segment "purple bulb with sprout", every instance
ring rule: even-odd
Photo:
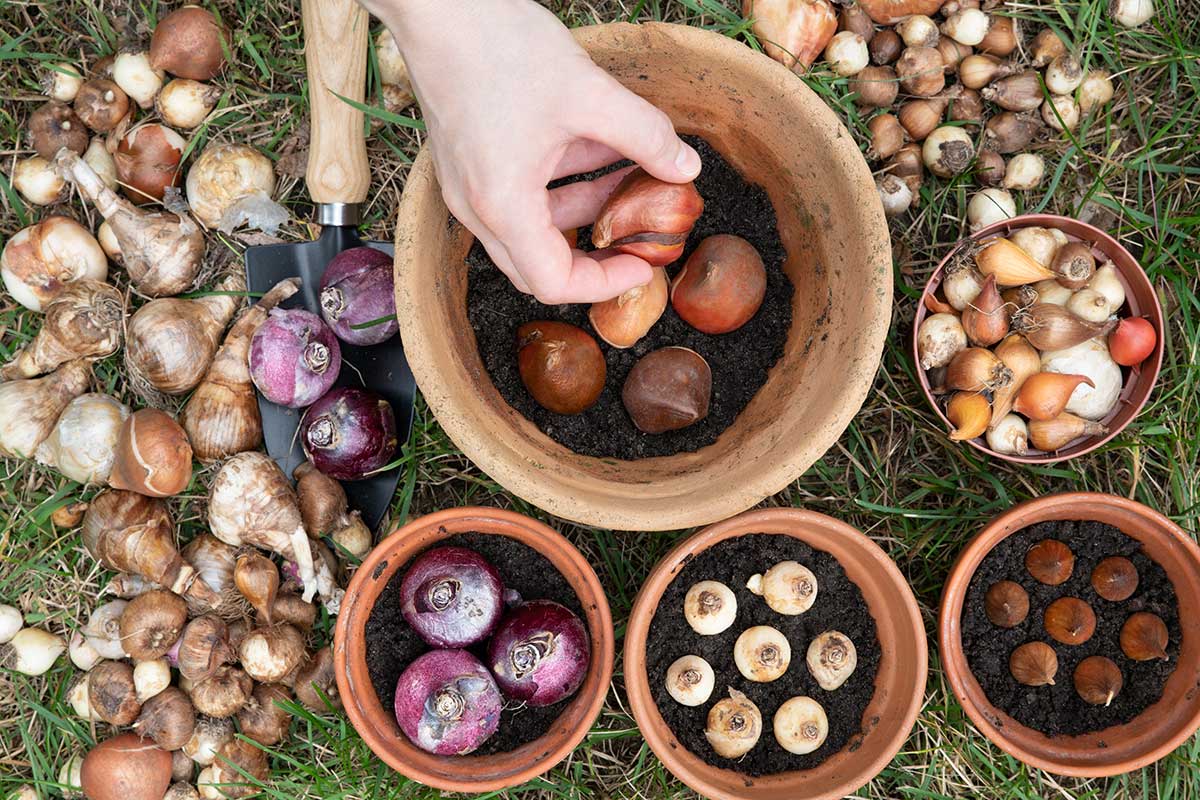
[[[428,752],[439,755],[466,755],[482,745],[498,728],[503,701],[493,677],[476,657],[464,650],[435,650],[424,654],[409,664],[398,680],[394,707],[396,719],[401,729],[414,745]]]
[[[324,394],[307,409],[301,421],[299,435],[304,454],[320,472],[339,480],[359,480],[389,463],[395,455],[397,444],[395,417],[390,404],[377,393],[351,387],[337,387]]]
[[[341,354],[337,338],[319,316],[304,309],[288,309],[274,308],[252,337],[248,361],[253,383],[264,396],[273,403],[293,408],[300,408],[309,405],[328,392],[338,377],[341,364]]]
[[[590,660],[590,643],[585,626],[577,616],[564,606],[550,600],[536,600],[518,605],[504,617],[488,644],[488,665],[505,695],[533,706],[545,706],[561,701],[576,692],[585,678]]]
[[[500,575],[493,565],[473,550],[449,545],[429,550],[416,558],[402,580],[401,589],[401,610],[405,620],[429,644],[436,647],[465,647],[482,641],[494,631],[504,609],[504,592]]]
[[[347,249],[335,256],[327,266],[321,279],[319,299],[322,316],[339,338],[348,343],[358,345],[373,345],[388,339],[398,331],[398,323],[396,319],[392,257],[374,248],[364,246]]]

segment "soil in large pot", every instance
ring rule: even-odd
[[[782,268],[787,255],[778,232],[776,215],[766,191],[748,182],[702,138],[685,136],[702,157],[703,169],[695,184],[706,206],[690,235],[683,256],[667,268],[669,277],[675,275],[701,240],[714,234],[735,234],[747,240],[759,251],[767,271],[767,288],[762,307],[746,325],[728,334],[706,335],[684,323],[669,305],[650,333],[630,349],[617,349],[595,337],[607,361],[607,382],[598,402],[582,414],[566,416],[549,412],[535,402],[521,382],[516,359],[516,329],[523,323],[542,319],[571,323],[594,335],[588,316],[589,304],[547,306],[516,290],[477,241],[468,254],[468,314],[485,367],[504,400],[557,443],[586,456],[633,459],[695,451],[715,442],[767,380],[769,370],[781,358],[792,320],[792,285]],[[630,370],[641,357],[654,350],[671,345],[692,348],[709,362],[714,386],[708,417],[681,430],[653,435],[637,430],[621,402],[621,389]],[[579,230],[579,247],[590,248],[590,228]],[[592,179],[609,170],[604,170],[570,180]]]

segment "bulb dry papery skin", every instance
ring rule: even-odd
[[[395,308],[393,278],[393,260],[390,255],[372,247],[362,246],[343,250],[329,262],[321,278],[319,299],[322,317],[341,341],[359,345],[372,345],[387,340],[398,331],[398,322],[395,318]]]
[[[659,319],[667,306],[669,293],[668,282],[664,268],[655,268],[649,283],[633,288],[610,300],[592,304],[589,311],[589,319],[598,336],[611,346],[622,349],[631,347],[644,337]]]
[[[945,313],[929,315],[922,322],[918,330],[918,349],[920,356],[921,367],[926,370],[947,366],[958,354],[967,348],[968,344],[967,336],[959,318],[955,314]]]
[[[294,490],[275,461],[264,453],[251,451],[234,455],[219,470],[210,487],[208,516],[211,532],[219,539],[233,546],[251,545],[276,553],[297,564],[306,601],[319,593],[332,613],[336,613],[342,594],[328,565],[322,559],[315,563],[308,536],[303,524]]]
[[[822,52],[837,30],[838,21],[834,6],[826,0],[743,0],[742,12],[744,17],[753,20],[751,29],[762,44],[766,55],[797,72],[805,72]]]
[[[372,533],[363,522],[358,511],[350,512],[345,491],[339,482],[319,471],[311,462],[306,461],[293,470],[301,514],[305,528],[314,536],[329,536],[333,542],[354,556],[360,558],[364,557],[373,543]]]
[[[52,433],[57,420],[72,400],[86,391],[91,378],[91,369],[82,359],[66,363],[45,377],[31,379],[11,380],[0,384],[0,456],[12,458],[31,458]]]
[[[77,631],[71,634],[68,646],[68,655],[71,661],[77,668],[86,672],[102,660],[102,655],[84,638],[82,634]]]
[[[708,713],[705,735],[711,747],[721,757],[733,759],[743,756],[757,744],[762,732],[762,716],[758,707],[743,693],[729,686],[729,697],[720,700],[711,707]]]
[[[765,296],[767,281],[765,268],[760,255],[751,244],[741,237],[725,234],[719,234],[706,238],[697,246],[671,284],[670,298],[673,307],[683,320],[696,329],[709,334],[721,334],[736,330],[751,320],[759,309]]]
[[[122,615],[120,625],[122,644],[131,657],[141,661],[161,658],[167,653],[179,638],[187,622],[188,610],[186,602],[178,595],[165,589],[155,589],[138,596],[129,602]]]
[[[270,402],[291,408],[301,408],[311,404],[331,389],[341,369],[341,353],[337,338],[321,318],[312,312],[302,308],[283,309],[278,307],[271,310],[252,338],[249,355],[250,374],[255,385]]]
[[[342,710],[342,705],[334,671],[335,666],[331,648],[327,646],[316,651],[297,671],[294,689],[297,699],[308,709],[322,713]]]
[[[55,215],[20,230],[6,242],[0,256],[0,273],[6,290],[18,303],[31,310],[41,312],[71,282],[86,279],[103,282],[107,275],[107,259],[100,245],[87,229],[70,218]]]
[[[89,699],[93,713],[104,721],[114,725],[128,725],[134,722],[141,710],[141,704],[137,700],[132,668],[128,663],[117,661],[105,661],[93,668],[88,674],[89,685],[88,689]]]
[[[295,670],[306,656],[303,633],[287,623],[253,630],[242,641],[239,649],[240,663],[250,678],[263,683],[279,682]]]
[[[125,308],[123,296],[115,287],[97,280],[84,279],[67,284],[45,307],[45,314],[40,329],[31,342],[20,349],[10,362],[0,369],[0,378],[7,380],[44,374],[69,361],[80,358],[99,359],[112,354],[120,346]]]
[[[783,561],[774,565],[763,574],[752,575],[748,580],[746,586],[752,593],[763,597],[768,606],[778,613],[789,615],[802,614],[812,606],[816,599],[818,591],[818,582],[814,574],[808,568],[796,561]]]
[[[1014,649],[1009,658],[1009,672],[1017,682],[1023,685],[1033,687],[1048,685],[1054,686],[1058,667],[1057,655],[1052,647],[1043,642],[1030,642],[1021,645]]]
[[[216,105],[221,95],[221,91],[218,87],[185,78],[175,78],[166,84],[156,99],[155,104],[159,114],[167,124],[177,128],[191,129],[200,125]]]
[[[142,408],[131,415],[122,422],[108,484],[114,488],[129,490],[153,497],[171,497],[183,491],[191,481],[192,452],[183,429],[165,412],[152,408]]]
[[[857,652],[853,641],[840,631],[826,631],[813,639],[809,646],[806,656],[806,662],[810,672],[821,688],[827,691],[834,691],[844,684],[854,672],[857,666]]]
[[[1139,582],[1139,576],[1136,566],[1129,559],[1122,556],[1114,556],[1103,559],[1094,569],[1091,576],[1091,584],[1099,596],[1112,602],[1118,602],[1128,599],[1137,589]]]
[[[227,718],[199,717],[197,721],[192,734],[187,743],[183,746],[182,751],[198,765],[204,767],[212,764],[216,757],[216,753],[224,743],[231,740],[234,736],[233,723]]]
[[[145,701],[137,720],[133,726],[140,735],[151,739],[162,749],[172,751],[182,748],[190,739],[194,731],[196,720],[195,708],[186,694],[179,687],[168,686]]]
[[[38,676],[47,672],[67,648],[67,643],[62,637],[39,628],[27,627],[17,631],[7,643],[0,647],[4,651],[0,656],[0,665],[29,676]]]
[[[748,680],[762,683],[774,681],[783,675],[789,667],[791,658],[791,649],[787,638],[778,630],[769,626],[754,626],[744,631],[737,639],[734,646],[734,661],[740,673]]]
[[[204,255],[205,243],[201,229],[185,216],[181,217],[166,213],[144,211],[116,195],[90,166],[72,153],[62,152],[55,160],[56,165],[108,221],[119,243],[126,270],[134,286],[141,294],[152,297],[176,295],[190,288],[199,270]]]
[[[566,607],[549,600],[535,600],[518,605],[507,613],[488,642],[487,663],[501,690],[507,698],[525,702],[534,707],[547,706],[562,701],[576,692],[586,676],[591,652],[586,628],[580,619]]]
[[[401,729],[414,745],[428,752],[440,755],[464,755],[474,751],[497,730],[503,701],[493,677],[475,657],[465,650],[433,650],[417,658],[404,671],[398,681],[395,698],[395,716]]]
[[[1049,351],[1042,354],[1042,368],[1048,372],[1084,375],[1094,384],[1081,383],[1075,387],[1066,406],[1066,412],[1090,421],[1103,420],[1118,406],[1125,379],[1120,368],[1112,358],[1102,338],[1096,337],[1062,350]]]
[[[108,395],[89,393],[80,396],[71,401],[63,412],[49,435],[38,447],[34,457],[39,463],[55,468],[66,477],[83,484],[106,482],[112,467],[121,427],[129,412],[129,408]]]
[[[706,660],[696,655],[685,655],[675,660],[667,669],[665,683],[667,691],[676,702],[691,707],[702,705],[709,700],[715,685],[715,677],[713,669]]]
[[[196,217],[205,227],[228,233],[244,223],[272,233],[289,218],[287,211],[273,202],[271,198],[275,185],[274,167],[270,159],[251,146],[242,144],[215,143],[208,146],[188,171],[186,186],[188,203]]]
[[[671,346],[658,349],[642,357],[630,371],[622,388],[622,402],[635,425],[643,433],[658,434],[681,429],[704,419],[709,413],[712,390],[712,372],[706,360],[696,352],[687,348]]]
[[[62,198],[65,182],[53,169],[49,161],[38,154],[17,162],[13,168],[11,176],[11,184],[27,201],[35,205],[45,206],[52,205]]]
[[[1122,626],[1120,634],[1120,646],[1126,656],[1135,661],[1168,660],[1169,656],[1166,649],[1169,641],[1169,634],[1165,622],[1158,615],[1147,612],[1137,612],[1130,616]]]
[[[395,415],[387,400],[375,392],[353,387],[335,387],[316,400],[304,413],[297,434],[306,458],[318,469],[331,477],[343,480],[360,480],[384,468],[394,457],[398,444]]]
[[[685,595],[683,612],[686,620],[695,632],[705,636],[718,634],[729,628],[737,617],[737,604],[736,597],[730,588],[724,584],[716,581],[706,580],[692,585]]]
[[[814,699],[804,696],[790,698],[778,708],[773,719],[773,728],[776,739],[780,746],[792,754],[801,755],[813,752],[824,743],[828,735],[828,720],[824,708]]]
[[[461,547],[441,546],[427,551],[416,558],[406,573],[400,588],[401,611],[406,621],[429,644],[436,647],[465,647],[482,641],[493,632],[504,610],[502,581],[495,567],[475,551]]]
[[[592,243],[597,248],[611,248],[643,258],[653,266],[663,266],[674,261],[681,255],[688,235],[704,209],[704,202],[692,183],[676,184],[660,181],[639,167],[627,174],[608,197],[598,214],[592,230]]]

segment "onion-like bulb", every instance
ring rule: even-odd
[[[231,275],[218,283],[214,294],[193,299],[162,298],[151,301],[136,311],[129,320],[126,360],[132,372],[141,376],[155,388],[169,395],[183,394],[195,388],[203,378],[216,351],[225,327],[235,312],[241,300],[236,294],[245,291],[245,281],[240,273]]]
[[[104,138],[98,136],[92,138],[86,150],[82,156],[83,161],[93,169],[106,187],[115,191],[119,184],[115,161],[106,146]],[[120,259],[113,256],[104,242],[100,230],[97,236],[109,257],[120,264]],[[101,232],[105,224],[101,224]]]
[[[59,418],[51,433],[36,450],[36,460],[40,463],[54,468],[70,479],[85,484],[106,482],[112,467],[121,426],[129,413],[129,408],[109,395],[89,393],[73,399]]]
[[[743,0],[743,16],[753,19],[751,29],[762,44],[767,55],[799,73],[807,70],[824,49],[837,30],[837,15],[832,4],[826,0]]]
[[[198,575],[193,567],[184,562],[174,544],[174,523],[164,501],[127,491],[105,490],[93,499],[83,519],[82,535],[85,548],[107,568],[140,575],[192,600],[210,606],[218,602],[218,596]]]
[[[292,472],[297,482],[297,491],[300,509],[306,530],[314,536],[329,536],[334,543],[356,558],[363,558],[373,545],[372,533],[363,522],[359,511],[349,512],[347,498],[340,483],[319,471],[312,463],[305,461]]]
[[[163,201],[167,189],[178,187],[182,179],[181,163],[186,144],[182,137],[173,130],[162,125],[150,123],[141,125],[128,132],[120,141],[114,157],[123,192],[132,202],[142,205],[156,200]]]
[[[183,79],[208,80],[219,74],[226,64],[225,52],[230,46],[229,32],[211,12],[197,5],[189,4],[176,9],[159,21],[151,38],[149,60],[155,69],[164,70]]]
[[[83,82],[82,73],[79,68],[69,63],[50,64],[43,76],[41,84],[44,94],[51,99],[64,103],[69,103],[74,100]]]
[[[107,260],[101,247],[88,230],[70,218],[54,215],[19,231],[7,241],[0,256],[0,275],[8,292],[18,303],[31,310],[40,312],[71,282],[86,279],[104,281],[107,275]],[[70,152],[70,158],[79,158]]]
[[[184,78],[177,78],[167,83],[156,99],[156,107],[160,116],[170,126],[185,129],[192,129],[201,124],[215,106],[221,95],[221,90],[217,87]]]
[[[230,232],[248,218],[256,217],[254,206],[272,202],[270,198],[275,186],[275,176],[272,161],[250,145],[218,143],[207,146],[189,170],[186,182],[188,203],[198,220],[207,228]],[[287,213],[283,210],[281,222],[287,220]]]
[[[65,182],[52,168],[48,160],[38,155],[35,155],[17,162],[12,171],[11,180],[12,186],[29,202],[35,205],[45,206],[52,205],[62,199]]]
[[[737,758],[747,753],[757,744],[762,728],[762,718],[760,710],[746,695],[730,687],[728,697],[719,701],[711,707],[708,713],[705,735],[710,745],[717,754],[725,758]]]
[[[124,298],[116,288],[102,282],[85,279],[68,284],[46,307],[42,327],[32,341],[18,352],[13,360],[0,369],[0,379],[8,380],[21,377],[33,377],[50,371],[69,361],[82,358],[97,359],[111,355],[120,345],[122,324],[124,320]]]
[[[50,435],[59,417],[73,399],[86,391],[91,377],[90,367],[82,360],[76,360],[63,365],[54,372],[42,378],[9,381],[0,384],[0,457],[32,458],[38,448]]]
[[[206,463],[259,447],[262,442],[262,425],[255,392],[248,367],[249,347],[254,334],[266,318],[269,310],[299,290],[299,279],[291,278],[277,284],[254,305],[243,311],[230,329],[224,341],[180,415],[180,421],[191,442],[195,456],[202,462]]]
[[[93,169],[72,153],[64,151],[56,159],[56,164],[76,185],[84,195],[108,221],[119,243],[126,270],[137,291],[152,297],[176,295],[190,288],[200,268],[205,248],[204,234],[190,219],[169,214],[141,210],[119,197],[107,187]]]
[[[307,532],[304,528],[295,493],[279,466],[262,452],[252,451],[235,455],[224,464],[214,479],[210,489],[208,515],[211,532],[218,538],[233,546],[252,545],[277,553],[297,563],[306,601],[318,592],[333,612],[339,604],[341,593],[328,566],[323,561],[315,563]]]
[[[164,77],[163,71],[151,66],[148,56],[145,52],[119,53],[112,62],[112,79],[127,95],[135,100],[142,109],[152,108],[156,96],[161,88]]]
[[[182,491],[191,479],[192,452],[184,432],[171,416],[157,409],[145,408],[136,412],[124,421],[119,437],[109,483],[113,488],[130,490],[154,497],[170,497]]]

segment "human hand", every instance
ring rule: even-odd
[[[684,182],[694,179],[702,166],[696,152],[678,138],[668,117],[596,66],[552,13],[529,0],[474,0],[470,3],[447,3],[434,0],[359,0],[393,31],[408,67],[427,124],[434,160],[447,207],[480,241],[517,288],[548,304],[603,301],[650,281],[651,266],[635,256],[600,251],[587,254],[570,248],[561,231],[592,223],[605,199],[628,170],[547,191],[546,184],[555,179],[597,169],[627,157],[663,181]]]

